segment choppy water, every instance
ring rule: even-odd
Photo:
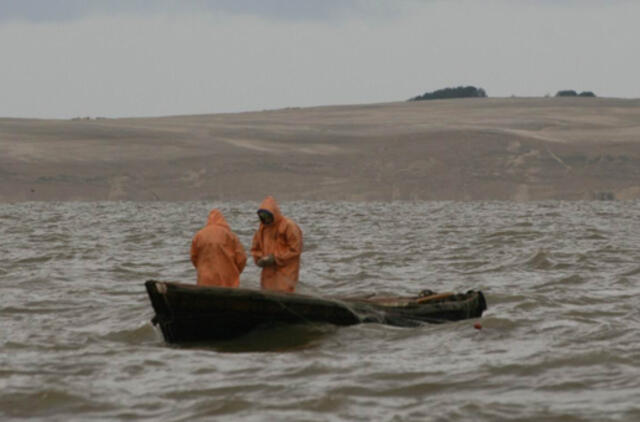
[[[192,235],[202,226],[211,207],[220,207],[247,249],[256,226],[255,203],[112,203],[25,203],[0,206],[0,419],[192,421],[196,420],[393,421],[494,421],[498,420],[563,421],[640,420],[640,202],[459,203],[447,202],[350,203],[294,202],[280,204],[284,213],[296,219],[306,234],[300,292],[323,294],[414,293],[426,288],[441,291],[483,289],[489,305],[480,330],[473,329],[474,320],[409,329],[370,324],[345,328],[303,327],[256,332],[239,339],[203,347],[168,347],[149,322],[152,312],[142,283],[149,278],[195,282],[195,273],[187,257]],[[250,263],[240,281],[244,287],[258,287],[258,270]]]

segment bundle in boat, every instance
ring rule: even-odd
[[[469,291],[465,293],[437,293],[426,291],[416,297],[372,297],[326,298],[297,294],[237,288],[207,287],[181,283],[149,280],[145,284],[155,315],[151,321],[160,327],[165,340],[169,343],[198,342],[227,339],[242,335],[261,325],[278,324],[321,323],[345,326],[363,323],[378,323],[399,326],[414,326],[424,323],[439,323],[480,317],[486,308],[485,296],[479,291]]]

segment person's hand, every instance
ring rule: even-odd
[[[269,255],[261,258],[257,261],[257,265],[264,268],[265,267],[271,266],[275,264],[275,259],[273,253]]]

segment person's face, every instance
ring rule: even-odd
[[[273,221],[273,215],[267,211],[261,210],[259,211],[258,212],[258,216],[260,220],[263,224],[268,225],[272,223]]]

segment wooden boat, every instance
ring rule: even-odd
[[[167,343],[202,342],[227,339],[244,334],[256,327],[267,324],[321,323],[345,326],[363,323],[378,323],[399,326],[415,326],[424,323],[438,323],[480,317],[486,308],[485,296],[479,290],[456,294],[425,291],[414,297],[383,297],[323,298],[305,295],[239,288],[206,287],[180,283],[150,280],[145,283],[155,313],[152,322],[160,327]]]

